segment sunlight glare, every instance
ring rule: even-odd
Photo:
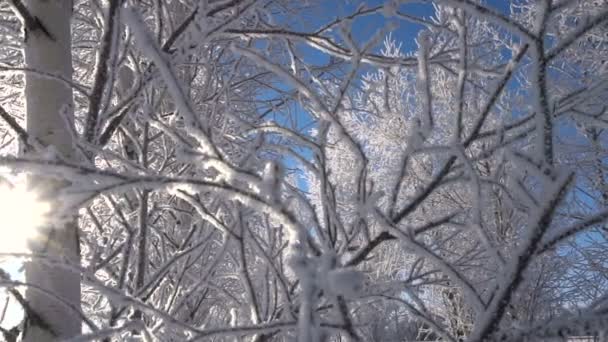
[[[35,239],[38,234],[38,229],[44,224],[51,209],[50,203],[40,200],[35,192],[28,190],[23,184],[18,184],[12,187],[5,185],[0,185],[0,253],[16,253],[27,252],[28,241]]]

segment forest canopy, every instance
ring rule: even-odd
[[[604,0],[335,0],[10,0],[0,2],[0,332],[6,341],[328,341],[567,341],[574,338],[605,339],[608,331],[608,2]]]

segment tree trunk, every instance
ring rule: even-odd
[[[24,20],[25,32],[24,58],[27,67],[36,71],[26,73],[25,82],[26,116],[28,135],[36,138],[46,146],[52,146],[62,158],[74,161],[75,157],[71,136],[66,122],[73,121],[73,96],[71,87],[64,81],[54,77],[41,76],[40,73],[56,75],[65,80],[72,80],[71,36],[70,21],[72,10],[72,0],[27,0],[23,2],[28,11],[31,20]],[[27,342],[61,340],[81,333],[81,321],[78,314],[64,303],[68,303],[74,308],[80,308],[80,275],[63,267],[52,266],[37,258],[25,264],[25,272],[26,282],[35,286],[27,287],[26,298],[31,312],[27,318],[23,340]],[[62,259],[72,264],[79,264],[79,245],[76,221],[60,226],[43,227],[41,238],[31,243],[32,252],[45,254],[52,258]],[[30,180],[32,188],[39,192],[42,198],[53,199],[53,195],[61,185],[56,181],[37,177]],[[54,298],[34,287],[40,287],[58,297]]]

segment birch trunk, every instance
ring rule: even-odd
[[[25,90],[27,130],[30,136],[36,138],[46,146],[52,146],[65,159],[74,160],[72,141],[66,123],[73,119],[73,96],[71,87],[56,78],[41,76],[38,72],[55,75],[66,80],[72,80],[71,36],[70,21],[72,10],[72,0],[26,0],[24,3],[36,25],[25,23],[25,40],[24,55],[26,67],[38,71],[25,73]],[[31,310],[34,314],[29,316],[24,329],[23,342],[62,340],[81,333],[81,322],[77,313],[60,301],[64,301],[76,308],[80,308],[80,275],[65,268],[50,265],[36,258],[25,265],[26,282],[49,291],[62,300],[60,300],[29,286],[26,291],[26,298]],[[62,259],[72,264],[79,264],[79,247],[76,221],[62,226],[45,227],[42,232],[42,238],[31,243],[32,252],[45,254],[52,258]],[[60,185],[55,181],[39,177],[30,180],[32,187],[41,192],[41,196],[53,199],[53,194]]]

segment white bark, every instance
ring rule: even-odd
[[[38,27],[26,27],[24,55],[27,68],[56,75],[68,80],[72,78],[71,38],[70,21],[72,10],[72,0],[28,0],[23,2],[31,15],[37,18],[40,24]],[[63,158],[74,159],[71,135],[66,124],[66,119],[73,120],[73,106],[72,89],[63,82],[31,72],[26,74],[26,85],[25,89],[27,128],[29,135],[38,139],[46,146],[52,146]],[[81,330],[81,322],[77,314],[60,301],[30,287],[26,292],[26,298],[31,309],[40,319],[29,319],[24,332],[24,341],[54,341],[79,334]],[[26,264],[26,281],[47,290],[76,307],[80,307],[80,275],[35,259]],[[43,232],[43,238],[31,244],[32,253],[45,253],[54,258],[59,258],[75,264],[79,263],[77,224],[73,222],[62,227],[46,227]],[[45,196],[53,197],[53,192],[60,185],[47,179],[32,179],[33,186]]]

